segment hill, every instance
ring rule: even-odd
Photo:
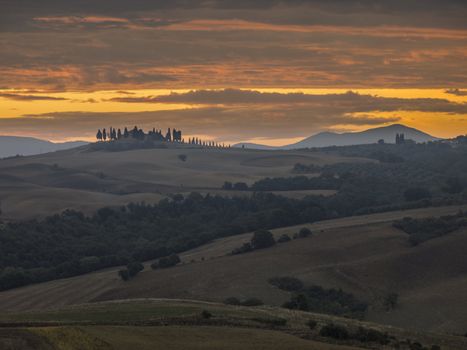
[[[318,148],[334,146],[344,146],[364,144],[371,144],[376,143],[380,140],[383,140],[387,143],[395,143],[396,134],[404,134],[406,139],[410,139],[418,143],[420,143],[439,140],[440,139],[413,128],[398,124],[394,124],[389,126],[370,129],[362,132],[337,133],[331,132],[324,132],[316,134],[296,143],[279,147],[275,147],[274,149],[290,149],[313,148]],[[259,149],[270,148],[272,146],[257,145],[259,144],[238,144],[234,147],[240,147],[243,145],[247,148]]]
[[[220,189],[225,181],[252,183],[267,176],[290,176],[290,172],[295,163],[300,162],[308,164],[324,165],[345,162],[366,162],[371,160],[345,157],[317,152],[289,151],[268,151],[233,149],[203,149],[195,147],[147,149],[140,149],[116,152],[94,151],[88,146],[79,148],[39,155],[0,160],[0,189],[1,207],[4,218],[17,219],[48,215],[69,208],[91,213],[105,205],[119,205],[144,201],[151,204],[173,193],[188,193],[192,191],[226,194]],[[293,197],[314,193],[309,191],[292,191],[284,194]],[[240,194],[231,190],[228,195]],[[180,155],[186,156],[185,160],[180,159]]]
[[[79,147],[87,144],[87,142],[77,141],[61,143],[56,143],[29,137],[5,136],[0,136],[0,158],[11,157],[18,155],[26,156],[40,154],[73,148]]]
[[[370,307],[366,320],[413,329],[447,332],[465,333],[466,316],[463,311],[466,304],[467,284],[464,254],[467,244],[467,232],[461,231],[425,243],[417,247],[410,247],[406,234],[392,227],[392,222],[405,216],[420,217],[453,213],[464,207],[447,207],[418,209],[360,216],[318,222],[307,226],[315,233],[310,237],[281,244],[272,248],[234,256],[228,255],[232,250],[250,239],[251,233],[221,239],[182,254],[182,265],[164,270],[151,270],[148,263],[145,270],[130,282],[122,282],[117,275],[118,268],[112,268],[81,276],[28,286],[0,293],[0,308],[5,311],[15,311],[53,308],[95,301],[142,298],[176,298],[219,301],[231,296],[243,299],[253,297],[260,298],[267,304],[282,305],[291,295],[268,284],[269,277],[292,276],[300,279],[308,285],[314,284],[329,288],[340,288],[369,303]],[[388,312],[381,306],[387,293],[398,293],[400,302],[395,309]],[[292,236],[302,225],[272,230],[276,237],[286,233]],[[432,313],[432,305],[436,305],[436,313]]]

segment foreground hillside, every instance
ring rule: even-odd
[[[321,165],[363,160],[324,153],[300,151],[262,151],[235,149],[208,149],[170,145],[170,148],[123,151],[119,152],[92,151],[87,147],[35,156],[0,160],[0,194],[3,217],[9,219],[19,219],[50,215],[68,208],[90,213],[102,207],[110,205],[123,205],[132,202],[142,202],[153,203],[170,194],[197,191],[203,193],[223,193],[220,189],[225,181],[250,183],[268,176],[290,176],[291,168],[298,162]],[[283,193],[288,196],[298,197],[310,194],[332,194],[332,191],[300,191]],[[187,157],[181,160],[181,154]]]
[[[80,305],[46,312],[6,313],[0,315],[0,349],[37,350],[78,349],[280,349],[347,350],[361,348],[394,348],[407,349],[420,348],[463,349],[467,344],[466,338],[426,333],[418,333],[336,317],[269,307],[243,307],[185,300],[145,299]]]
[[[81,276],[39,284],[0,293],[0,309],[7,311],[15,311],[52,308],[100,300],[144,298],[184,298],[202,300],[221,301],[228,297],[247,298],[259,298],[267,304],[280,305],[290,298],[289,294],[268,284],[269,277],[292,276],[301,279],[304,283],[320,285],[327,288],[338,287],[355,295],[370,305],[366,319],[402,327],[465,334],[467,321],[464,308],[467,303],[467,266],[465,260],[465,251],[467,247],[467,232],[460,231],[424,243],[416,247],[410,246],[406,234],[392,227],[392,222],[405,216],[418,217],[452,214],[465,207],[453,207],[429,208],[352,217],[318,222],[307,226],[315,233],[310,237],[292,241],[267,249],[234,256],[227,255],[235,248],[251,238],[251,234],[240,235],[219,240],[182,254],[182,265],[164,270],[151,270],[148,263],[146,269],[131,281],[122,282],[117,275],[118,267]],[[389,293],[397,293],[400,298],[395,310],[387,311],[382,307],[383,299]],[[276,238],[284,233],[293,234],[302,226],[272,230]]]

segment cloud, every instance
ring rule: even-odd
[[[343,124],[356,127],[368,125],[379,125],[399,121],[399,117],[390,117],[386,118],[370,115],[353,115],[349,113],[341,113],[333,111],[313,111],[308,108],[300,106],[296,107],[289,106],[278,108],[262,108],[240,107],[235,108],[219,107],[211,107],[179,110],[138,112],[131,113],[117,112],[100,113],[96,112],[62,112],[33,115],[26,115],[20,118],[0,118],[0,127],[4,133],[21,135],[27,134],[49,139],[78,138],[93,138],[96,129],[110,126],[117,127],[132,126],[137,125],[146,129],[154,127],[164,129],[171,127],[181,128],[188,135],[209,135],[212,139],[236,141],[261,137],[266,139],[273,138],[305,137],[322,130]]]
[[[104,90],[156,88],[200,88],[282,86],[289,87],[450,87],[463,86],[467,80],[467,68],[464,63],[467,59],[467,2],[456,0],[347,0],[314,1],[310,0],[235,1],[231,0],[115,0],[110,7],[107,1],[77,0],[42,0],[40,6],[33,0],[12,1],[0,0],[0,44],[8,49],[0,52],[0,84],[21,88],[56,90]]]
[[[449,89],[445,90],[445,93],[454,95],[459,96],[467,96],[467,90],[461,90],[457,88],[453,89]]]
[[[68,100],[65,98],[40,95],[27,95],[12,93],[1,93],[0,91],[0,97],[3,98],[19,101],[29,101],[50,100]]]
[[[286,105],[301,104],[314,111],[333,110],[331,111],[348,112],[395,111],[402,111],[445,112],[467,114],[467,103],[455,103],[445,99],[423,98],[391,98],[360,94],[350,91],[344,94],[331,94],[319,95],[299,93],[274,93],[234,89],[224,89],[222,90],[193,90],[186,93],[172,93],[168,95],[135,97],[131,96],[113,98],[109,101],[127,103],[174,103],[200,105]]]

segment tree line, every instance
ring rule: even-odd
[[[213,141],[209,141],[203,140],[197,137],[191,137],[186,140],[182,136],[182,131],[174,128],[168,128],[166,133],[163,133],[161,129],[154,128],[146,133],[142,129],[135,125],[133,129],[124,128],[122,132],[121,128],[116,129],[112,127],[108,129],[104,128],[97,131],[96,138],[99,141],[115,141],[128,138],[142,141],[146,140],[153,141],[172,142],[209,147],[223,148],[230,147],[230,145]]]

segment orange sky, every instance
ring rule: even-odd
[[[98,2],[69,0],[65,3],[44,0],[39,7],[34,0],[5,3],[0,15],[0,134],[32,136],[57,141],[94,138],[96,128],[131,125],[183,128],[187,136],[198,135],[225,142],[250,141],[276,145],[298,140],[323,130],[356,131],[393,123],[402,123],[440,137],[450,137],[467,133],[467,23],[467,3],[451,0],[432,0],[425,2],[410,0],[377,0],[376,6],[363,6],[360,1],[284,1],[255,2],[239,0],[184,1],[140,0],[131,1],[114,0],[111,8]]]

